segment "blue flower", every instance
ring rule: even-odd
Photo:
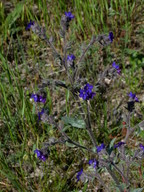
[[[74,61],[75,60],[75,56],[72,54],[67,56],[67,61]]]
[[[44,109],[42,109],[41,112],[38,112],[38,119],[40,122],[41,118],[41,115],[44,114]]]
[[[46,155],[43,154],[43,152],[37,149],[33,152],[36,154],[37,154],[37,158],[38,158],[43,161],[45,161],[47,159]]]
[[[71,12],[65,12],[65,15],[68,21],[70,21],[74,18],[74,14],[73,16]]]
[[[93,168],[96,168],[98,165],[98,161],[94,159],[90,159],[92,160],[89,160],[89,165],[93,165]]]
[[[118,142],[118,143],[114,145],[114,148],[117,148],[126,143],[124,142],[120,141],[122,142]]]
[[[119,64],[118,66],[115,62],[113,62],[112,67],[116,69],[118,74],[120,75],[121,71],[120,66],[119,68]]]
[[[80,179],[80,175],[81,176],[83,172],[83,168],[78,172],[76,178],[77,176],[77,183]]]
[[[144,153],[144,145],[140,144],[139,145],[140,147],[143,151]]]
[[[98,153],[105,148],[105,146],[103,142],[100,146],[97,146],[97,153]]]
[[[72,67],[73,68],[75,68],[74,59],[75,61],[75,57],[72,53],[71,55],[68,55],[67,58],[68,65]]]
[[[40,102],[45,103],[46,102],[46,98],[37,94],[31,94],[31,97],[29,98],[33,98],[35,102]]]
[[[39,158],[42,154],[43,153],[39,150],[37,149],[33,152],[38,155],[36,156]]]
[[[33,24],[34,26],[34,21],[31,21],[27,24],[26,29],[26,30],[30,29]]]
[[[41,155],[41,157],[39,159],[43,161],[46,161],[47,157],[45,155]]]
[[[114,37],[113,35],[113,32],[109,32],[109,39],[112,44]]]
[[[92,165],[93,163],[93,159],[89,160],[89,165]]]
[[[87,83],[84,87],[84,89],[80,89],[79,93],[80,91],[79,97],[83,98],[83,100],[87,100],[92,99],[95,95],[97,93],[92,92],[93,86]]]
[[[39,160],[46,161],[47,157],[47,156],[43,154],[43,152],[37,149],[33,151],[35,152],[33,153],[37,154],[37,158],[39,158]]]
[[[138,98],[137,98],[135,93],[134,95],[131,91],[128,96],[134,100],[135,102],[139,102]]]

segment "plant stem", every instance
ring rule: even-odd
[[[124,192],[123,191],[122,187],[121,187],[119,182],[117,178],[113,172],[112,172],[108,166],[106,166],[106,168],[109,173],[115,182],[120,191],[120,192]]]
[[[96,39],[95,35],[91,40],[87,47],[86,48],[83,52],[78,62],[77,63],[77,68],[75,69],[74,76],[74,80],[78,79],[77,78],[78,73],[80,64],[84,57],[84,56],[88,50],[93,44],[96,40]]]
[[[95,148],[97,144],[97,143],[94,136],[93,132],[92,132],[90,123],[91,122],[87,122],[85,119],[86,127],[86,129],[89,135],[94,146]],[[85,118],[85,116],[83,114],[84,113],[82,108],[81,105],[80,101],[78,101],[78,104],[82,113],[83,118],[84,120]],[[89,111],[89,107],[88,110]],[[89,121],[91,119],[88,120]],[[76,97],[75,96],[75,98],[76,98]],[[89,113],[90,112],[88,112],[88,113]]]
[[[58,128],[62,134],[66,139],[65,141],[69,142],[75,145],[80,148],[82,148],[90,152],[97,154],[98,153],[96,153],[90,149],[84,146],[83,146],[76,142],[70,139],[65,132],[62,131],[62,127],[57,125]]]

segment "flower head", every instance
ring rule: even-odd
[[[67,56],[67,61],[74,61],[75,60],[75,56],[72,54]]]
[[[44,109],[42,109],[41,112],[38,112],[38,119],[40,122],[41,118],[41,115],[44,114]]]
[[[144,145],[140,144],[139,145],[140,147],[143,151],[144,153]]]
[[[90,160],[89,161],[89,165],[93,165],[93,168],[96,168],[98,165],[98,161],[96,159],[92,159]]]
[[[37,154],[37,158],[39,158],[39,160],[46,161],[47,157],[47,156],[43,154],[43,152],[37,149],[33,152],[36,154]]]
[[[67,19],[67,21],[71,21],[74,17],[74,14],[73,16],[71,12],[65,12],[65,15]]]
[[[98,153],[105,148],[105,146],[103,142],[100,146],[97,146],[97,153]]]
[[[119,66],[120,65],[118,65],[114,62],[113,61],[112,67],[116,69],[118,74],[120,75],[121,70]]]
[[[45,103],[46,99],[46,97],[41,96],[37,94],[31,94],[31,97],[29,98],[33,98],[35,102],[40,102]]]
[[[35,22],[33,21],[31,21],[27,24],[26,29],[26,30],[30,29],[32,25],[34,25]]]
[[[74,59],[75,61],[75,56],[72,54],[67,56],[67,60],[68,66],[72,66],[70,67],[75,68]]]
[[[117,148],[126,143],[124,142],[120,141],[122,142],[118,142],[118,143],[114,145],[114,148]]]
[[[127,95],[135,101],[135,102],[139,102],[138,97],[137,99],[136,94],[134,94],[131,92]]]
[[[41,157],[39,159],[43,161],[46,161],[47,157],[45,155],[41,155]]]
[[[84,87],[84,89],[80,89],[79,93],[80,91],[79,97],[83,98],[83,100],[87,100],[92,99],[95,95],[97,93],[92,92],[93,86],[87,83]]]
[[[81,176],[83,172],[83,168],[78,172],[76,178],[77,176],[77,183],[80,179],[80,175]]]
[[[112,44],[114,37],[113,32],[109,32],[109,39]]]
[[[37,149],[33,152],[38,155],[36,156],[39,158],[42,154],[43,153],[39,150]]]

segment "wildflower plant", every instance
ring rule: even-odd
[[[29,23],[26,29],[30,29],[49,45],[53,53],[54,59],[59,59],[60,63],[60,67],[62,67],[65,69],[65,73],[68,79],[68,82],[64,82],[60,80],[56,80],[52,79],[45,80],[38,87],[43,90],[48,86],[54,85],[69,90],[75,102],[78,104],[84,123],[83,125],[89,136],[91,144],[87,146],[85,146],[74,140],[69,137],[64,128],[65,119],[68,123],[73,126],[79,126],[73,121],[69,117],[63,118],[60,122],[55,120],[53,117],[48,114],[46,115],[44,108],[38,114],[38,119],[44,123],[53,124],[58,131],[59,131],[61,135],[59,139],[49,142],[44,142],[44,149],[36,149],[34,152],[39,160],[46,161],[50,161],[49,155],[51,146],[59,144],[64,144],[67,142],[73,145],[90,153],[94,157],[88,161],[88,165],[92,167],[93,171],[88,172],[85,168],[81,167],[77,173],[75,178],[77,182],[81,182],[81,178],[85,178],[89,180],[92,178],[96,178],[106,191],[111,192],[112,190],[107,185],[103,179],[101,175],[101,169],[106,170],[113,182],[115,188],[122,192],[125,190],[130,192],[134,188],[133,187],[130,175],[130,169],[134,163],[138,163],[140,168],[143,160],[144,154],[144,147],[142,143],[133,153],[128,155],[128,140],[130,136],[135,130],[137,126],[132,127],[130,121],[135,108],[134,104],[140,100],[131,91],[128,96],[133,100],[127,102],[127,108],[126,121],[126,135],[122,140],[115,144],[115,138],[108,144],[101,143],[97,140],[93,131],[93,125],[91,121],[90,106],[91,108],[91,100],[95,100],[97,93],[103,85],[104,80],[113,68],[118,74],[122,74],[120,67],[115,62],[109,67],[104,70],[97,82],[89,81],[84,83],[80,81],[81,75],[80,65],[90,47],[96,42],[105,47],[112,44],[114,39],[113,31],[108,34],[101,34],[97,36],[93,35],[89,43],[83,51],[79,59],[75,57],[74,53],[68,53],[67,44],[67,37],[66,35],[69,31],[70,24],[74,19],[74,15],[70,12],[65,12],[61,19],[61,28],[59,33],[63,41],[63,54],[60,54],[56,49],[52,42],[47,37],[45,28],[38,25],[36,22],[32,21]],[[47,98],[38,94],[31,94],[30,98],[34,100],[36,103],[40,102],[45,104]]]

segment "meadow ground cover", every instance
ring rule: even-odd
[[[104,1],[87,0],[59,1],[31,1],[21,1],[1,1],[0,6],[0,73],[0,124],[1,130],[0,139],[0,191],[54,191],[58,192],[81,191],[125,191],[129,192],[144,191],[144,118],[144,80],[143,75],[144,65],[143,44],[144,28],[143,1]]]

